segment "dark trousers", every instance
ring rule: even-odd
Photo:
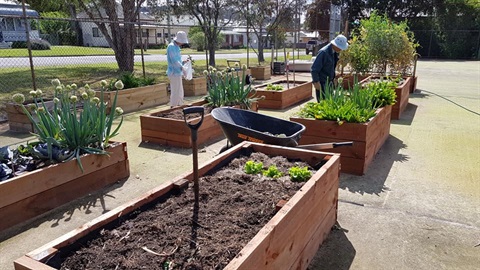
[[[318,102],[323,99],[324,99],[325,95],[325,84],[327,83],[323,82],[319,82],[321,87],[321,89],[316,89],[316,96],[317,102]]]

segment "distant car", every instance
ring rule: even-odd
[[[309,55],[310,52],[318,51],[319,48],[315,49],[315,48],[320,46],[321,42],[320,40],[309,40],[306,45],[306,55]]]

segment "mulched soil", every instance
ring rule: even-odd
[[[175,107],[172,111],[159,113],[155,114],[155,116],[160,117],[174,119],[180,120],[184,120],[183,108],[179,108],[175,109]],[[186,119],[189,120],[199,117],[200,117],[200,114],[194,113],[187,115]],[[210,106],[203,106],[204,108],[204,115],[208,114],[214,109]]]
[[[200,178],[200,204],[197,219],[194,214],[194,196],[192,186],[179,194],[172,196],[148,210],[136,213],[135,217],[122,222],[118,227],[111,229],[104,229],[98,232],[97,237],[82,244],[80,248],[63,255],[68,256],[61,265],[61,269],[223,269],[276,213],[275,206],[282,199],[286,200],[292,197],[303,184],[291,182],[287,170],[293,166],[309,166],[302,162],[292,162],[281,156],[269,157],[261,153],[254,153],[249,157],[243,156],[235,159],[213,174]],[[275,164],[285,175],[275,180],[259,175],[249,175],[243,172],[247,160],[261,161],[265,167]]]

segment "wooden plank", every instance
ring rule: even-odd
[[[34,129],[32,124],[31,123],[27,124],[28,123],[9,122],[9,129],[13,131],[21,132],[25,132],[25,133],[29,132],[33,132]]]
[[[73,200],[87,195],[92,192],[95,192],[120,180],[128,178],[130,173],[128,160],[125,160],[103,168],[89,174],[84,175],[66,183],[49,189],[13,203],[1,208],[0,209],[0,216],[9,217],[0,221],[0,231],[32,218]],[[58,177],[60,174],[55,173]]]
[[[14,269],[17,270],[34,270],[32,269],[39,270],[52,270],[56,269],[49,266],[26,256],[22,256],[22,257],[14,261]]]
[[[331,229],[335,225],[337,218],[337,209],[332,208],[327,215],[318,226],[316,232],[307,244],[298,259],[293,263],[293,267],[289,269],[307,269],[315,255],[318,251],[319,247],[319,243],[323,243],[327,237]],[[326,227],[329,230],[325,230]]]
[[[335,121],[320,120],[291,117],[290,121],[298,122],[306,126],[306,131],[301,135],[316,135],[335,139],[339,139],[357,141],[365,141],[366,137],[367,123],[344,123],[340,125]]]
[[[64,184],[77,178],[91,173],[96,171],[100,168],[106,167],[123,161],[127,159],[126,152],[126,143],[122,143],[106,150],[111,153],[110,156],[104,155],[84,155],[81,159],[84,169],[83,173],[79,167],[76,159],[71,160],[63,163],[51,165],[51,166],[23,174],[13,179],[7,180],[0,183],[0,198],[3,198],[0,202],[0,207],[6,206],[15,202],[45,191],[50,189],[56,186]],[[57,176],[62,175],[62,177]]]

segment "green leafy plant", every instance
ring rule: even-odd
[[[325,97],[317,103],[315,102],[310,102],[301,108],[298,115],[303,118],[311,118],[319,120],[330,120],[337,121],[339,125],[345,122],[356,123],[366,123],[371,117],[375,116],[375,112],[377,107],[368,91],[363,91],[358,83],[350,90],[344,90],[341,86],[333,87],[327,86],[325,90]]]
[[[245,77],[246,66],[244,65],[241,70],[241,72],[234,68],[228,68],[224,71],[218,71],[214,68],[210,66],[209,70],[205,70],[204,73],[207,79],[208,92],[205,100],[213,107],[230,106],[239,105],[250,110],[252,102],[259,99],[255,97],[255,89],[252,88],[251,85],[246,83],[246,75]]]
[[[391,79],[387,77],[386,79],[382,79],[368,82],[364,87],[366,91],[370,93],[374,104],[375,104],[379,107],[383,107],[389,105],[394,105],[396,101],[396,96],[395,89],[398,84],[399,78],[395,79]]]
[[[118,80],[122,81],[124,85],[124,89],[129,89],[134,88],[151,85],[155,84],[155,79],[150,77],[138,77],[133,73],[126,73],[122,75],[121,74],[120,78],[116,79],[110,81],[108,88],[109,91],[113,91],[118,90],[115,86],[115,84]]]
[[[107,85],[107,81],[102,81],[102,93],[99,98],[95,96],[95,92],[87,84],[82,88],[78,88],[76,84],[64,85],[57,79],[53,79],[52,83],[55,88],[53,101],[54,105],[52,110],[48,110],[42,95],[42,90],[29,91],[35,101],[32,105],[33,112],[32,113],[24,106],[25,96],[22,94],[14,94],[13,99],[16,103],[21,105],[23,112],[28,116],[34,127],[35,135],[40,143],[45,145],[43,153],[51,160],[53,159],[54,148],[69,151],[64,151],[64,155],[68,155],[64,160],[76,158],[80,167],[83,172],[83,167],[80,161],[80,156],[85,153],[94,154],[109,154],[104,148],[108,147],[110,139],[117,135],[123,121],[123,110],[116,106],[117,94],[115,97],[112,106],[116,110],[111,110],[109,114],[106,113],[106,105],[103,99],[103,92]],[[117,127],[113,129],[113,121],[121,116],[121,119]],[[115,85],[117,89],[122,89],[124,84],[120,81],[116,81]],[[37,115],[38,121],[34,119],[33,113]]]
[[[263,168],[263,163],[261,162],[255,162],[251,160],[250,160],[246,162],[244,169],[247,174],[257,174],[262,172]]]
[[[278,178],[282,176],[284,174],[278,170],[278,169],[275,165],[271,165],[268,169],[263,171],[263,175],[269,177],[274,178]]]
[[[288,172],[290,176],[292,182],[304,182],[311,178],[312,173],[308,170],[308,167],[301,167],[295,166],[291,168],[290,168]]]
[[[267,84],[266,90],[280,91],[284,90],[284,87],[281,85],[279,85]]]

